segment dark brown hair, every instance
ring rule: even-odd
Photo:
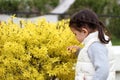
[[[98,37],[101,42],[107,44],[110,40],[111,39],[106,40],[104,35],[105,33],[105,31],[107,31],[104,25],[101,21],[99,21],[98,17],[95,12],[92,11],[88,9],[83,9],[85,10],[82,10],[74,14],[73,15],[70,19],[69,26],[72,27],[73,27],[77,30],[83,26],[86,25],[88,25],[89,28],[93,30],[97,29],[98,31]],[[74,24],[77,26],[72,26]]]

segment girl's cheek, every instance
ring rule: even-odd
[[[81,37],[77,37],[77,40],[80,42],[82,42]]]

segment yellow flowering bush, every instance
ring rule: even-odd
[[[74,80],[74,63],[76,62],[76,58],[75,55],[67,51],[67,47],[73,45],[80,45],[75,38],[75,37],[70,30],[68,26],[68,20],[64,20],[54,23],[47,22],[45,19],[40,19],[35,22],[27,21],[20,20],[20,25],[13,23],[13,21],[12,20],[8,20],[8,22],[1,22],[0,27],[0,79],[3,80],[55,80],[56,78],[59,80]]]

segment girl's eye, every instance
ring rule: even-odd
[[[73,34],[76,36],[76,33]]]

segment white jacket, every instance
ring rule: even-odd
[[[97,31],[93,33],[92,33],[87,36],[83,42],[85,44],[84,49],[83,47],[79,53],[76,65],[75,72],[75,80],[92,80],[92,78],[95,72],[95,70],[92,63],[91,62],[88,56],[88,55],[87,51],[90,45],[94,42],[99,41],[100,42],[98,38],[98,32]],[[104,44],[108,50],[109,62],[110,66],[108,79],[106,80],[115,80],[115,76],[114,63],[114,57],[111,47],[112,46],[110,41],[109,44]]]

